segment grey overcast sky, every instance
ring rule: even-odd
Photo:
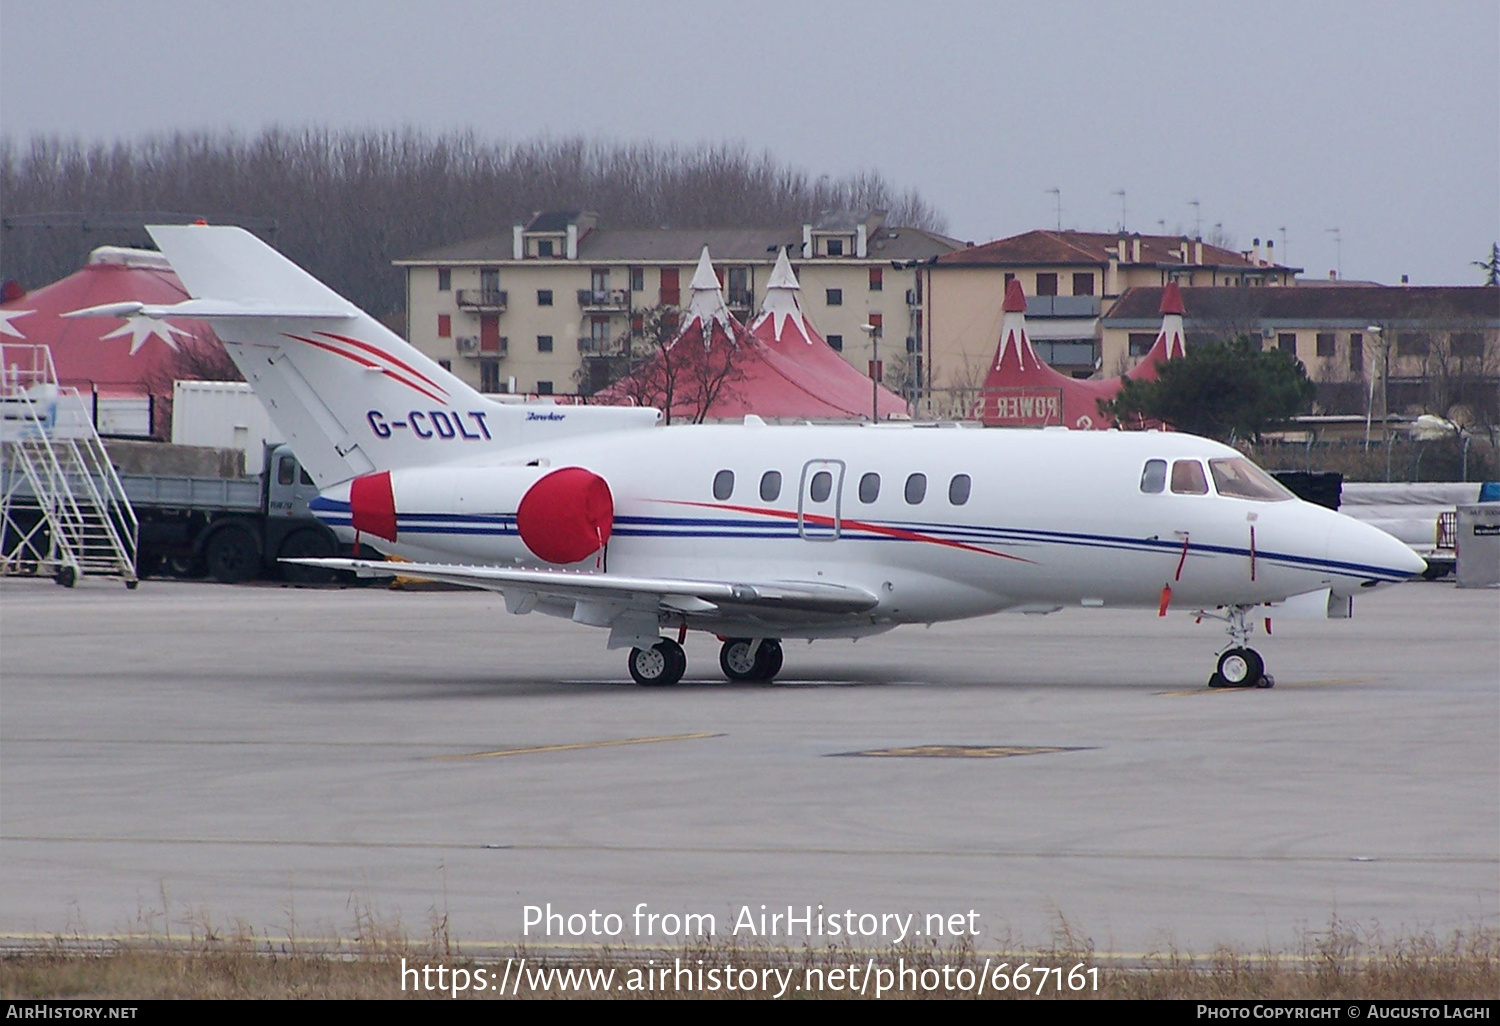
[[[35,133],[104,141],[183,129],[257,131],[269,125],[468,130],[497,141],[568,135],[678,143],[738,142],[817,175],[876,169],[897,187],[914,187],[949,218],[951,234],[979,242],[1057,223],[1056,188],[1064,227],[1114,231],[1124,210],[1129,230],[1211,233],[1218,224],[1243,249],[1256,237],[1275,239],[1278,259],[1322,277],[1341,262],[1344,277],[1419,284],[1474,283],[1500,229],[1500,5],[1493,0],[1257,0],[1253,3],[1061,0],[883,0],[548,2],[288,0],[0,0],[0,131],[22,148]]]

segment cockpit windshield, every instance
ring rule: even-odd
[[[1284,501],[1296,497],[1271,476],[1243,457],[1209,459],[1209,466],[1216,490],[1221,496],[1260,501]]]

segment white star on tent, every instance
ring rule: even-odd
[[[105,335],[101,336],[101,340],[129,335],[131,339],[131,347],[129,355],[134,355],[154,333],[159,338],[175,352],[178,348],[172,332],[179,330],[166,323],[143,316],[125,317],[125,323],[119,328]]]
[[[6,310],[0,312],[0,335],[8,335],[22,339],[26,338],[25,334],[11,324],[12,320],[34,313],[34,310]]]

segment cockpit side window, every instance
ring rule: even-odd
[[[1257,501],[1284,501],[1295,497],[1286,488],[1264,471],[1246,459],[1239,457],[1210,459],[1209,466],[1218,495]]]
[[[1197,460],[1181,459],[1173,462],[1171,477],[1171,491],[1176,494],[1208,494],[1209,490],[1207,479],[1201,463]]]
[[[1161,493],[1165,487],[1167,475],[1167,464],[1165,460],[1153,459],[1147,461],[1143,470],[1140,483],[1140,490],[1144,493]]]

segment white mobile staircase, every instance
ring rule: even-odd
[[[89,409],[75,388],[59,387],[49,348],[41,345],[0,344],[0,575],[51,575],[57,583],[70,587],[82,576],[116,577],[133,589],[138,582],[134,565],[139,524],[98,435]]]

